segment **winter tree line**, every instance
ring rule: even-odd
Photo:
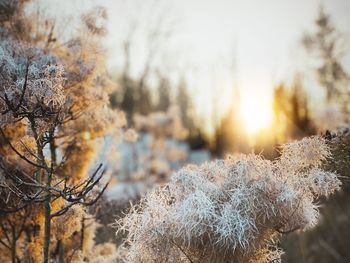
[[[132,123],[139,130],[152,128],[151,118],[159,120],[159,113],[130,120],[136,108],[142,114],[150,113],[138,101],[130,103],[125,95],[121,102],[127,114],[117,109],[118,103],[112,104],[116,86],[107,72],[102,39],[106,31],[100,22],[107,19],[107,11],[97,6],[80,17],[79,29],[60,35],[56,34],[61,22],[27,10],[28,0],[0,0],[0,198],[0,258],[2,262],[235,262],[280,262],[283,252],[278,244],[281,236],[297,231],[303,231],[316,227],[320,215],[318,202],[341,190],[342,185],[346,185],[349,166],[349,130],[345,129],[319,136],[313,136],[280,146],[280,156],[270,161],[256,154],[237,154],[222,160],[211,161],[199,166],[189,165],[176,172],[165,182],[150,191],[121,213],[121,208],[105,199],[104,194],[110,182],[103,165],[95,162],[101,141],[106,135],[133,142],[137,137],[133,130],[127,130],[127,122]],[[110,240],[98,239],[99,227],[107,217],[115,222],[113,228],[120,240],[118,247]],[[168,119],[161,115],[164,130],[155,129],[163,134],[174,133],[184,135],[187,131],[176,121],[170,119],[172,126],[168,126]],[[124,78],[124,92],[130,92],[129,85],[132,81],[126,74]],[[167,100],[160,98],[158,110],[166,111],[169,105],[159,105]],[[322,80],[329,89],[334,89],[334,81]],[[136,86],[140,91],[145,92],[142,78]],[[319,71],[339,66],[333,61],[331,66],[327,65]],[[316,40],[310,38],[305,40],[310,47]],[[134,108],[127,110],[132,104]]]

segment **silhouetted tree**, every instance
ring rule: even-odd
[[[296,138],[300,138],[307,135],[311,135],[316,133],[309,115],[309,110],[308,99],[304,88],[301,83],[300,77],[296,76],[293,83],[292,83],[291,87],[286,87],[283,83],[277,86],[274,91],[273,105],[274,109],[274,123],[275,129],[276,143],[280,143],[284,141],[287,137]]]
[[[182,79],[179,84],[177,89],[176,102],[180,110],[181,119],[182,119],[185,128],[186,128],[190,131],[193,127],[194,126],[193,115],[193,106],[190,95],[189,96],[187,84],[185,80],[186,79]]]
[[[171,104],[171,96],[170,92],[171,86],[170,81],[166,78],[160,76],[158,84],[158,91],[157,89],[158,95],[158,101],[155,107],[156,111],[164,111],[164,112],[168,110]]]
[[[344,50],[342,38],[332,23],[329,15],[324,10],[321,6],[319,14],[315,22],[317,32],[305,34],[302,40],[303,45],[312,56],[318,60],[318,63],[316,71],[319,83],[325,88],[327,101],[328,102],[340,101],[346,104],[344,106],[346,111],[348,106],[347,100],[349,99],[350,91],[349,85],[350,81],[349,75],[345,70],[341,62],[341,58],[344,54]]]

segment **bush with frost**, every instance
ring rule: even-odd
[[[218,160],[198,166],[188,166],[175,173],[167,185],[149,192],[141,201],[139,205],[133,207],[125,218],[118,221],[119,231],[126,231],[128,234],[124,244],[119,249],[122,262],[280,262],[281,251],[276,245],[276,241],[281,234],[299,230],[305,230],[314,227],[319,217],[318,207],[315,201],[322,196],[328,196],[340,188],[341,183],[334,173],[322,170],[322,163],[331,156],[325,140],[319,137],[311,137],[282,146],[281,157],[273,161],[266,160],[254,154],[234,156],[226,160]]]
[[[101,164],[95,171],[95,160],[101,140],[104,136],[116,133],[122,137],[122,128],[125,124],[122,114],[109,108],[109,95],[113,85],[105,67],[105,54],[102,43],[103,27],[107,13],[103,8],[96,8],[80,17],[76,12],[76,23],[67,23],[64,13],[53,19],[40,5],[41,1],[19,0],[0,0],[0,200],[0,262],[37,262],[70,261],[74,254],[80,254],[85,258],[89,258],[90,252],[95,245],[93,241],[94,228],[90,218],[89,228],[82,223],[93,216],[88,213],[86,206],[94,204],[106,188],[102,178]],[[75,30],[70,30],[74,24]]]

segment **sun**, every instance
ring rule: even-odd
[[[246,133],[251,136],[256,135],[262,131],[267,129],[272,126],[273,118],[273,113],[270,101],[268,99],[261,96],[253,96],[242,96],[240,104],[240,114]]]

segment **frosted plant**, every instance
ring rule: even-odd
[[[175,173],[168,184],[150,192],[142,199],[139,205],[133,207],[125,218],[118,220],[119,232],[125,230],[128,234],[124,244],[120,249],[120,253],[124,256],[121,262],[279,262],[282,251],[275,246],[275,241],[281,234],[299,230],[305,230],[315,225],[319,217],[318,206],[314,203],[319,196],[328,196],[340,188],[341,182],[334,173],[323,171],[321,166],[323,161],[331,156],[325,140],[320,137],[311,137],[282,146],[281,157],[273,161],[266,160],[256,155],[238,155],[226,160],[218,160],[198,166],[188,166]]]
[[[5,109],[5,104],[12,105],[14,109],[21,104],[28,111],[35,109],[41,104],[47,107],[52,111],[56,111],[63,106],[66,101],[63,89],[63,84],[65,80],[64,75],[64,70],[62,65],[55,56],[49,54],[45,54],[44,51],[34,47],[27,47],[12,41],[3,41],[0,45],[0,64],[1,68],[0,85],[0,96],[6,100],[0,102],[1,109]],[[8,110],[3,114],[12,112]]]
[[[73,28],[62,16],[53,19],[39,7],[40,1],[20,0],[0,0],[0,175],[0,244],[1,248],[0,261],[5,262],[30,262],[38,262],[69,261],[72,252],[80,250],[83,257],[87,257],[86,250],[90,250],[95,246],[93,239],[95,228],[85,231],[83,224],[85,217],[91,217],[85,206],[93,205],[107,187],[107,183],[103,183],[101,164],[94,170],[94,160],[100,142],[104,136],[115,132],[122,137],[122,128],[125,124],[122,115],[109,107],[109,94],[113,86],[105,68],[101,36],[104,32],[105,10],[98,8],[82,17],[75,30],[60,31],[60,27]],[[101,262],[101,258],[94,261]]]

